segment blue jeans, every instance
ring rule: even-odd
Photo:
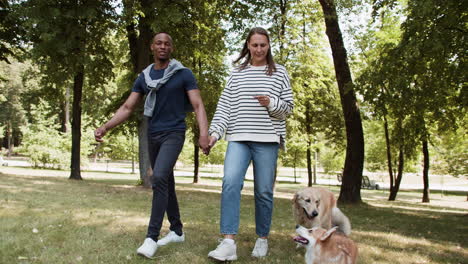
[[[152,182],[153,196],[151,214],[147,232],[147,236],[157,241],[165,214],[166,212],[170,223],[170,230],[180,235],[182,234],[182,225],[175,188],[174,174],[173,169],[184,144],[185,136],[185,131],[168,131],[166,132],[161,132],[155,135],[149,137],[149,154],[153,169]]]
[[[273,189],[279,145],[278,143],[270,143],[243,141],[235,142],[229,142],[225,157],[223,182],[221,202],[221,215],[220,230],[223,235],[238,233],[240,208],[241,193],[246,172],[251,161],[253,162],[254,178],[255,210],[256,234],[260,237],[268,236],[270,230],[273,207]]]

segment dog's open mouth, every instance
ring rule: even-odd
[[[298,243],[303,244],[301,245],[305,245],[309,243],[309,240],[301,236],[295,236],[293,240]]]

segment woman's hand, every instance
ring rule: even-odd
[[[213,136],[209,136],[209,142],[208,144],[210,149],[216,144],[217,140],[217,138]]]
[[[257,99],[260,104],[261,105],[265,107],[267,107],[269,105],[270,101],[270,99],[268,95],[258,95],[253,97],[256,99]]]

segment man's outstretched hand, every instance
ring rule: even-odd
[[[94,131],[95,140],[98,142],[103,142],[104,140],[102,139],[106,133],[107,131],[105,127],[103,126],[102,126],[98,128]]]

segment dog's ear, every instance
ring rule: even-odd
[[[299,194],[295,193],[292,199],[292,202],[293,204],[296,203],[298,196],[298,195]]]
[[[325,233],[324,233],[320,239],[321,241],[325,241],[327,239],[336,231],[338,227],[336,226],[330,229]]]

